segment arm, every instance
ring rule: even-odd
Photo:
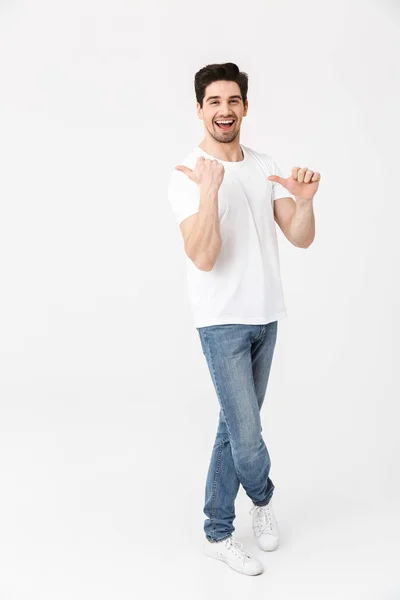
[[[288,240],[297,247],[304,248],[309,248],[315,237],[315,218],[312,201],[304,201],[300,198],[296,198],[296,203],[291,197],[285,197],[274,200],[274,214],[275,220]]]
[[[182,222],[181,226],[186,254],[200,270],[209,271],[213,268],[222,246],[220,231],[218,204],[218,192],[224,176],[224,167],[219,161],[206,159],[202,156],[197,159],[195,170],[193,170],[184,165],[175,166],[177,170],[182,171],[199,186],[199,197],[198,212],[187,219],[188,223]]]
[[[200,270],[208,271],[212,269],[218,256],[222,246],[219,223],[218,206],[218,193],[213,191],[205,191],[200,194],[199,210],[196,214],[189,217],[182,222],[180,226],[184,239],[184,247],[187,255]]]
[[[285,235],[295,246],[303,248],[309,248],[315,237],[315,218],[313,208],[313,199],[318,189],[321,177],[319,172],[315,172],[307,168],[292,167],[291,177],[285,178],[279,175],[272,175],[267,178],[289,191],[294,196],[296,201],[289,197],[278,197],[273,200],[274,204],[274,217]]]

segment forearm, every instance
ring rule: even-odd
[[[296,197],[296,211],[291,221],[289,230],[291,242],[296,246],[306,248],[311,244],[315,236],[315,218],[313,208],[313,200],[306,200]]]
[[[214,192],[201,192],[200,198],[199,209],[196,221],[186,243],[185,250],[187,254],[199,269],[208,271],[212,269],[221,249],[222,243],[221,239],[218,209],[218,194]]]

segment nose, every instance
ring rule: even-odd
[[[221,111],[222,117],[220,118],[223,118],[227,116],[228,117],[232,116],[232,113],[230,113],[229,103],[228,101],[224,102],[226,103],[222,102],[221,107]]]
[[[226,111],[221,111],[218,117],[216,118],[235,118],[235,115],[228,110],[224,110]]]

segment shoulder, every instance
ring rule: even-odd
[[[272,157],[269,153],[259,151],[249,147],[242,144],[243,147],[250,157],[258,163],[263,165],[271,174],[274,170],[274,161]]]

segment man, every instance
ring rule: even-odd
[[[293,167],[290,177],[285,179],[271,156],[240,144],[240,126],[248,111],[248,76],[232,63],[208,65],[196,73],[194,81],[198,116],[204,123],[204,138],[172,173],[168,190],[168,197],[182,233],[187,264],[188,291],[196,326],[220,406],[219,421],[207,477],[205,493],[204,551],[206,555],[225,561],[231,568],[248,575],[262,574],[263,565],[243,549],[243,544],[233,538],[236,496],[241,483],[252,502],[252,527],[259,547],[268,552],[278,547],[278,528],[271,501],[275,486],[269,476],[270,458],[262,436],[260,413],[266,391],[276,341],[278,320],[287,316],[282,290],[275,221],[290,242],[300,248],[308,248],[314,239],[315,229],[313,198],[318,188],[320,174],[306,168]]]

